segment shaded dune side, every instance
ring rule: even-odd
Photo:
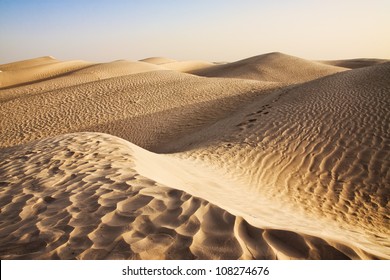
[[[320,62],[329,65],[346,68],[353,69],[361,68],[366,67],[372,66],[383,63],[388,62],[389,62],[389,60],[383,59],[375,59],[363,58],[359,58],[357,59],[336,60],[318,61]]]
[[[17,67],[6,67],[6,69],[11,68],[8,70],[1,70],[0,75],[0,88],[5,88],[10,87],[17,86],[30,83],[40,81],[62,75],[93,65],[93,63],[82,61],[77,60],[71,61],[59,61],[54,59],[49,62],[32,64],[31,66],[24,66],[25,64],[30,65],[29,61],[17,65]]]
[[[201,76],[210,77],[225,77],[257,80],[288,83],[299,83],[315,79],[347,70],[344,68],[338,67],[315,62],[279,53],[270,53],[268,54],[260,55],[235,62],[217,65],[198,70],[190,71],[190,73]]]
[[[148,148],[175,138],[214,122],[220,118],[225,116],[239,107],[279,86],[273,83],[228,79],[217,79],[203,78],[173,71],[164,70],[136,74],[111,78],[16,98],[2,103],[0,114],[0,146],[11,146],[46,137],[72,132],[86,131],[107,132],[126,139],[138,145]],[[215,103],[219,99],[219,110],[215,110]],[[163,112],[174,112],[173,116]],[[140,134],[137,129],[144,126]],[[167,127],[165,121],[172,126]]]
[[[139,61],[117,60],[119,61],[115,61],[107,63],[102,63],[95,66],[80,70],[75,73],[77,75],[93,75],[99,79],[99,80],[104,79],[115,77],[128,75],[140,73],[153,71],[166,70],[165,68],[161,66]]]
[[[138,61],[143,62],[145,62],[153,64],[160,65],[168,63],[172,63],[177,62],[176,60],[168,58],[162,57],[149,57],[151,58],[146,58]]]
[[[214,66],[215,64],[209,62],[203,61],[176,61],[178,62],[165,63],[163,66],[166,68],[177,71],[181,72],[190,73],[193,71],[208,68]]]
[[[192,196],[188,193],[164,186],[137,173],[133,163],[133,154],[128,142],[109,135],[93,133],[79,133],[55,137],[12,148],[4,149],[0,155],[0,183],[1,187],[0,204],[0,259],[341,259],[376,258],[360,249],[317,237],[284,230],[264,229],[253,227],[241,217],[235,216],[203,199]]]
[[[386,255],[390,255],[389,209],[390,189],[390,62],[381,65],[349,71],[276,92],[270,96],[242,110],[235,115],[191,136],[182,139],[182,148],[177,144],[175,148],[182,151],[189,150],[184,157],[203,160],[227,170],[227,175],[235,174],[254,192],[275,201],[283,201],[295,207],[298,212],[307,213],[319,219],[326,218],[332,224],[336,224],[345,229],[346,237],[357,243],[363,244],[367,242]],[[351,237],[358,232],[360,237]]]
[[[32,67],[34,66],[47,64],[55,62],[59,62],[60,61],[51,56],[43,56],[45,57],[40,57],[31,59],[23,60],[0,65],[0,70],[5,71],[10,70],[14,70]]]
[[[167,70],[121,75],[133,66],[137,72],[149,63],[118,61],[113,63],[93,65],[57,78],[0,91],[8,94],[1,105],[0,120],[0,146],[25,145],[0,149],[0,257],[6,259],[56,258],[69,259],[219,259],[262,259],[355,259],[390,258],[390,184],[390,63],[349,71],[302,84],[280,88],[284,84],[232,78],[203,78]],[[114,136],[91,133],[81,133],[60,136],[32,143],[28,141],[75,131],[100,131],[120,136],[146,148],[161,152],[183,152],[171,155],[161,155],[150,153]],[[50,58],[30,62],[33,68],[40,64],[50,64]],[[265,76],[271,80],[284,79],[283,74],[272,76],[268,71]],[[309,77],[303,72],[297,74],[295,83]],[[58,81],[63,81],[63,88],[55,89]]]
[[[72,71],[58,77],[54,77],[50,79],[42,81],[36,81],[32,84],[22,85],[6,89],[0,89],[0,103],[12,100],[17,98],[61,89],[78,85],[115,77],[123,76],[140,73],[153,71],[166,70],[166,69],[160,66],[152,64],[136,61],[119,60],[117,61],[106,63],[92,64],[79,70]],[[49,76],[56,76],[53,72],[51,75],[52,69],[48,67],[46,75]],[[22,81],[22,84],[27,83]]]

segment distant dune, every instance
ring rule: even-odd
[[[61,75],[69,73],[69,72],[84,68],[91,65],[91,63],[76,60],[74,61],[67,61],[65,62],[59,61],[51,57],[43,57],[36,59],[28,60],[21,62],[12,63],[3,65],[0,66],[1,73],[0,74],[0,88],[8,87],[17,85],[24,84],[47,79]]]
[[[315,62],[279,53],[270,53],[230,63],[217,64],[201,61],[178,61],[158,57],[134,61],[119,60],[110,63],[64,62],[47,57],[0,65],[0,180],[0,259],[390,259],[389,203],[390,193],[390,62],[367,60],[328,62]]]
[[[207,77],[222,77],[248,79],[277,82],[290,83],[298,83],[311,80],[346,70],[345,68],[328,65],[306,60],[300,58],[287,55],[280,53],[269,53],[230,63],[216,65],[212,67],[208,67],[204,69],[196,70],[192,72],[194,74]]]
[[[158,65],[169,63],[177,62],[177,61],[172,59],[161,57],[149,57],[151,58],[146,58],[139,61],[144,62],[145,62]]]
[[[216,65],[214,64],[209,62],[203,61],[180,61],[176,62],[172,62],[163,64],[164,67],[169,69],[187,73],[189,73],[196,70],[203,69]]]
[[[137,61],[133,61],[119,60],[113,62],[94,65],[90,67],[71,73],[78,76],[85,75],[92,75],[100,80],[110,78],[121,76],[146,72],[164,70],[166,69],[153,64]]]
[[[140,62],[145,62],[151,64],[160,66],[164,68],[181,72],[187,72],[206,68],[214,65],[216,64],[205,61],[190,60],[188,61],[177,61],[172,59],[160,57],[150,57],[152,58],[148,58],[140,60]]]
[[[51,56],[46,56],[42,57],[38,57],[38,58],[24,60],[5,64],[0,65],[0,69],[4,71],[19,70],[24,68],[28,68],[36,66],[41,66],[47,64],[57,63],[60,62],[60,61]]]
[[[335,66],[353,69],[361,68],[375,65],[387,62],[390,62],[390,60],[380,59],[367,59],[361,58],[363,59],[353,59],[341,60],[337,60],[319,61],[322,63]]]
[[[254,99],[279,86],[278,84],[272,83],[232,79],[209,79],[167,70],[146,72],[129,75],[130,71],[122,69],[123,64],[133,72],[137,72],[133,67],[133,63],[116,63],[107,63],[105,70],[103,65],[94,66],[61,78],[60,83],[56,80],[43,82],[23,87],[3,90],[4,99],[0,113],[0,126],[5,130],[0,136],[1,146],[10,146],[65,133],[83,131],[93,131],[110,133],[150,149],[189,133],[228,115],[243,104]],[[136,62],[138,73],[145,69],[144,63]],[[65,87],[68,79],[71,86]],[[118,75],[118,71],[123,71],[124,75]],[[214,109],[218,103],[219,110]],[[56,85],[62,86],[55,90]],[[25,110],[22,115],[19,110]],[[150,66],[151,70],[157,66]]]

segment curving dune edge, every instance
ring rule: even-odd
[[[309,61],[277,53],[271,53],[231,63],[217,64],[200,61],[179,61],[158,57],[136,61],[117,61],[105,64],[78,61],[62,62],[49,56],[0,66],[0,259],[390,259],[390,230],[389,223],[390,173],[390,62],[377,60],[363,68],[350,69],[334,65],[349,65],[351,61],[322,63]]]

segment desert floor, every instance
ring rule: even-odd
[[[134,61],[122,60],[106,63],[95,63],[83,61],[60,61],[50,56],[0,65],[0,259],[390,259],[390,61],[375,59],[363,59],[328,61],[311,61],[279,53],[270,53],[230,63],[198,61],[180,61],[158,57]]]

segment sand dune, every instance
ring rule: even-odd
[[[59,62],[58,60],[51,56],[46,56],[42,57],[38,57],[38,58],[24,60],[5,64],[0,65],[0,69],[3,71],[11,70],[15,70],[19,69],[28,68],[36,66]]]
[[[264,95],[268,91],[275,88],[279,84],[243,80],[207,79],[172,71],[163,70],[122,76],[80,84],[54,90],[31,93],[20,98],[10,100],[10,95],[7,101],[2,103],[0,114],[0,127],[3,132],[0,136],[0,146],[9,146],[23,143],[44,137],[79,131],[93,131],[109,133],[126,139],[149,149],[156,149],[157,146],[214,122],[220,118],[229,114],[241,105],[251,101],[255,97]],[[221,108],[214,110],[216,103]],[[12,96],[12,91],[6,92]],[[20,114],[21,109],[24,113]]]
[[[204,69],[214,66],[215,64],[209,62],[203,61],[179,61],[175,62],[165,63],[163,66],[166,68],[177,71],[181,72],[190,73],[193,71],[197,70]]]
[[[375,65],[387,62],[390,62],[389,60],[383,59],[368,59],[363,58],[359,59],[353,59],[341,60],[337,60],[319,61],[322,63],[326,64],[345,68],[354,69],[366,67]]]
[[[167,58],[159,57],[150,57],[152,58],[148,58],[140,60],[140,62],[143,62],[163,67],[163,68],[187,73],[188,72],[207,68],[216,64],[210,62],[197,60],[179,61]]]
[[[87,74],[85,75],[95,75],[99,80],[104,79],[134,74],[153,71],[165,70],[165,68],[153,64],[137,61],[133,61],[119,60],[109,63],[105,63],[93,66],[86,69],[79,70],[74,74],[79,75]]]
[[[29,60],[25,61],[16,63],[12,63],[0,66],[0,70],[3,70],[0,74],[0,89],[17,85],[29,83],[50,78],[61,75],[66,74],[70,72],[90,66],[92,63],[77,60],[73,61],[58,61],[51,57],[42,57],[44,58]]]
[[[134,74],[154,71],[167,70],[167,69],[156,65],[137,61],[132,61],[121,60],[107,63],[92,64],[79,70],[76,70],[61,76],[53,78],[49,80],[37,81],[34,83],[23,86],[13,87],[9,89],[2,89],[0,97],[0,102],[8,101],[20,97],[25,97],[29,95],[67,88],[78,85],[97,81],[105,79],[129,75]],[[46,76],[56,76],[52,68],[46,68]],[[18,78],[21,79],[25,78],[25,75]],[[21,83],[26,83],[23,79]]]
[[[271,53],[257,56],[231,63],[222,64],[207,68],[193,71],[191,73],[201,76],[210,77],[223,77],[249,79],[274,82],[293,83],[298,83],[307,81],[346,70],[344,68],[328,65],[291,56],[280,53]]]
[[[357,248],[350,247],[316,237],[284,230],[263,229],[252,226],[242,217],[233,215],[223,209],[204,200],[177,189],[172,189],[139,174],[135,161],[148,157],[147,152],[120,139],[107,135],[91,133],[79,133],[52,138],[20,147],[7,149],[2,153],[1,184],[2,189],[1,206],[2,225],[0,232],[1,259],[74,259],[230,259],[284,259],[333,258],[341,259],[356,258],[372,258],[373,256]],[[162,172],[175,171],[167,167],[160,166]],[[211,178],[193,183],[203,183]]]
[[[151,58],[146,58],[139,61],[141,62],[145,62],[158,65],[162,65],[163,64],[177,62],[176,60],[168,58],[160,57],[149,57]]]
[[[5,259],[377,259],[390,259],[389,201],[390,193],[390,126],[390,62],[351,71],[276,53],[272,53],[233,63],[215,66],[210,63],[191,61],[178,62],[163,58],[153,58],[137,62],[128,61],[94,64],[59,77],[50,76],[51,70],[45,67],[49,78],[31,83],[30,74],[25,76],[29,84],[20,79],[22,85],[0,90],[0,242],[0,258]],[[0,70],[33,69],[49,64],[52,57],[0,66]],[[203,76],[216,76],[220,78],[204,77],[182,73],[187,71]]]
[[[317,219],[329,219],[328,228],[333,223],[350,232],[347,238],[361,244],[371,242],[383,247],[385,254],[389,254],[389,203],[390,187],[389,181],[390,136],[389,121],[390,63],[342,73],[283,90],[276,91],[267,98],[239,111],[232,117],[225,119],[202,131],[181,140],[181,147],[177,144],[167,148],[166,152],[187,151],[183,157],[195,160],[200,159],[227,170],[225,175],[240,179],[250,192],[259,193],[263,196],[275,201],[283,201],[295,208],[296,213],[309,213]]]

